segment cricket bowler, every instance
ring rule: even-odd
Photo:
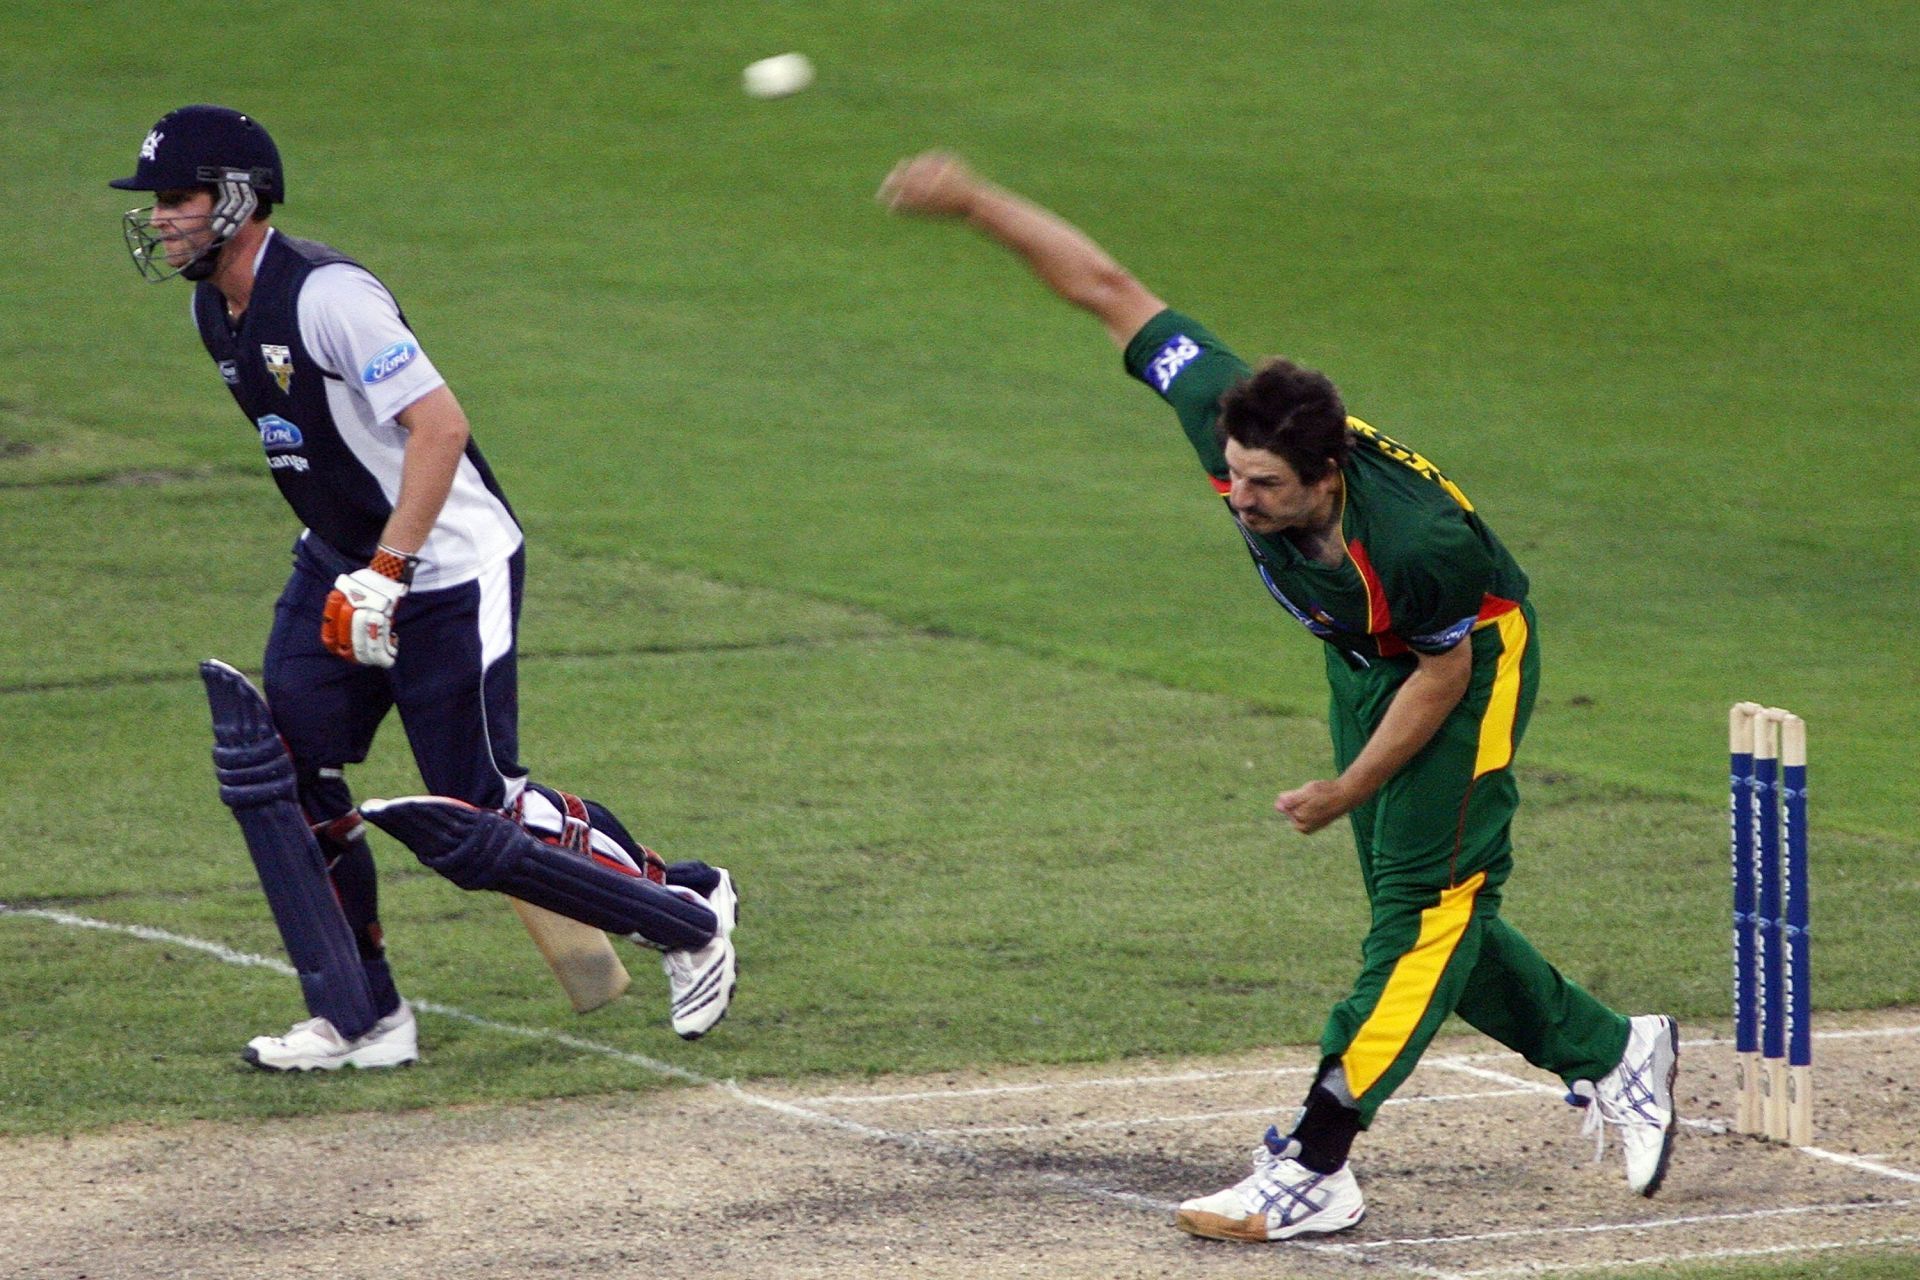
[[[1345,1230],[1360,1221],[1366,1205],[1348,1158],[1355,1139],[1412,1070],[1446,1017],[1453,1013],[1565,1082],[1601,1143],[1608,1125],[1621,1134],[1629,1188],[1649,1196],[1662,1184],[1673,1143],[1678,1027],[1670,1016],[1621,1016],[1558,972],[1498,911],[1513,861],[1509,827],[1518,799],[1512,764],[1539,688],[1540,644],[1526,576],[1465,493],[1427,458],[1350,414],[1326,376],[1279,358],[1252,369],[1195,318],[1168,307],[1079,229],[1029,200],[974,174],[959,158],[935,151],[900,162],[878,192],[892,211],[962,221],[1018,255],[1054,294],[1097,317],[1124,354],[1125,368],[1171,406],[1273,600],[1322,644],[1331,696],[1330,725],[1336,774],[1281,791],[1275,808],[1302,834],[1348,818],[1372,915],[1359,974],[1325,1021],[1317,1074],[1289,1131],[1269,1126],[1243,1181],[1179,1205],[1174,1223],[1194,1235],[1256,1243]]]

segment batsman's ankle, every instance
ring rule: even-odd
[[[387,961],[382,957],[367,958],[363,955],[362,966],[367,978],[370,998],[378,1016],[385,1017],[398,1009],[401,1000]]]

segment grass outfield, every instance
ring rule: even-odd
[[[544,546],[622,549],[729,581],[795,588],[926,624],[1309,715],[1320,706],[1318,654],[1276,624],[1163,408],[1125,378],[1095,326],[1045,298],[1002,253],[962,233],[881,218],[867,198],[892,159],[923,144],[950,143],[1086,223],[1154,286],[1250,353],[1281,349],[1330,369],[1360,413],[1439,459],[1487,511],[1535,578],[1550,664],[1533,761],[1656,792],[1715,802],[1720,716],[1735,697],[1763,697],[1809,718],[1822,824],[1907,835],[1902,709],[1913,701],[1910,654],[1920,474],[1911,457],[1916,287],[1899,230],[1920,186],[1907,159],[1916,17],[1905,6],[1788,6],[1748,17],[1705,6],[1530,6],[1526,17],[1447,5],[1298,6],[1279,24],[1260,5],[1190,5],[1176,23],[1065,6],[728,6],[724,14],[632,16],[627,6],[574,3],[536,31],[480,5],[422,5],[327,57],[285,56],[277,18],[214,5],[172,5],[172,21],[265,53],[236,63],[212,46],[151,47],[137,7],[55,10],[20,23],[1,53],[23,203],[61,212],[0,250],[0,261],[46,303],[8,316],[5,434],[50,451],[9,463],[37,478],[148,466],[258,465],[185,323],[183,290],[139,285],[120,256],[105,177],[124,171],[141,130],[167,104],[218,94],[256,109],[286,144],[292,197],[283,222],[364,255],[395,285]],[[737,66],[776,47],[807,47],[824,70],[815,91],[773,104],[740,96]]]
[[[1913,716],[1920,470],[1911,457],[1920,303],[1909,261],[1920,15],[1906,6],[1528,6],[1193,3],[1175,13],[1088,5],[754,4],[671,11],[575,0],[528,29],[512,8],[449,2],[308,16],[344,36],[316,53],[273,11],[176,2],[158,40],[150,7],[56,7],[10,24],[0,61],[16,233],[1,242],[0,583],[17,639],[0,650],[1,899],[278,952],[230,821],[213,797],[195,660],[213,653],[253,668],[294,529],[189,326],[185,287],[140,284],[119,248],[115,178],[163,109],[213,97],[257,112],[282,145],[292,199],[278,222],[362,256],[390,283],[463,400],[533,539],[523,682],[526,753],[542,777],[610,801],[666,852],[733,864],[747,893],[743,1001],[720,1035],[680,1046],[638,956],[639,1008],[585,1022],[597,1038],[722,1075],[785,1075],[1222,1050],[1308,1038],[1349,975],[1364,916],[1344,832],[1295,842],[1266,809],[1276,789],[1325,770],[1320,654],[1264,597],[1165,408],[1126,378],[1096,325],[1049,300],[1006,255],[962,231],[884,218],[869,194],[898,155],[948,144],[1083,223],[1156,289],[1251,355],[1280,350],[1329,370],[1360,414],[1441,462],[1532,573],[1548,679],[1529,739],[1512,919],[1607,999],[1712,1019],[1726,1006],[1722,722],[1729,701],[1756,696],[1805,714],[1812,732],[1817,998],[1828,1009],[1920,1001],[1920,967],[1884,946],[1920,917],[1905,722]],[[287,979],[12,915],[0,921],[0,1132],[629,1089],[617,1068],[430,1023],[433,1069],[313,1091],[232,1069],[238,1042],[294,1015]],[[574,1026],[509,911],[435,879],[383,840],[385,913],[406,988],[521,1024]],[[820,84],[780,103],[744,99],[736,69],[787,47],[815,57]],[[394,726],[355,785],[371,795],[416,788]]]

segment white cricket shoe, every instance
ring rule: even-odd
[[[346,1066],[367,1069],[409,1065],[418,1060],[417,1022],[410,1006],[403,1000],[397,1009],[374,1024],[366,1033],[354,1040],[345,1040],[326,1017],[297,1022],[284,1036],[257,1036],[243,1050],[243,1060],[260,1069],[275,1071],[335,1070]]]
[[[1252,1174],[1231,1188],[1180,1204],[1173,1224],[1189,1233],[1208,1238],[1259,1243],[1289,1239],[1300,1235],[1338,1232],[1355,1226],[1365,1214],[1364,1198],[1348,1164],[1331,1174],[1316,1174],[1282,1151],[1298,1151],[1272,1129],[1254,1155]]]
[[[738,897],[728,872],[717,868],[720,880],[713,891],[702,900],[716,915],[716,929],[710,941],[701,947],[666,951],[661,960],[669,981],[671,1022],[675,1032],[686,1040],[696,1040],[724,1018],[737,984],[737,956],[730,938],[738,918]]]
[[[1667,1172],[1678,1122],[1673,1096],[1680,1042],[1676,1020],[1663,1014],[1631,1017],[1629,1041],[1620,1063],[1598,1082],[1575,1081],[1568,1100],[1588,1108],[1581,1132],[1596,1138],[1596,1160],[1604,1153],[1606,1124],[1620,1128],[1628,1186],[1637,1194],[1651,1197],[1659,1188]]]

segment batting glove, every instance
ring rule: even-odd
[[[329,651],[346,660],[379,667],[391,667],[397,658],[397,644],[392,619],[398,602],[407,594],[418,557],[396,552],[382,546],[369,567],[339,576],[324,605],[320,639]]]

